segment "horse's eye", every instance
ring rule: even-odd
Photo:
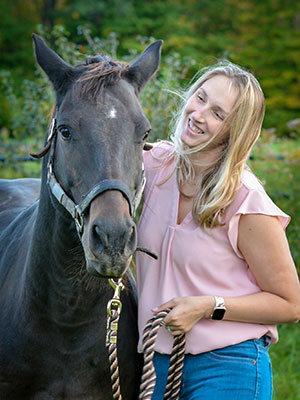
[[[68,127],[64,126],[60,126],[59,128],[58,126],[58,132],[63,136],[61,137],[65,140],[69,140],[71,137],[71,132]]]
[[[151,129],[150,129],[144,134],[143,139],[143,141],[146,141],[148,137],[151,132]]]

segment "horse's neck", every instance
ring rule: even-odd
[[[85,273],[84,253],[72,219],[55,208],[47,193],[42,193],[39,210],[32,242],[29,260],[27,264],[26,285],[30,288],[27,292],[29,296],[30,307],[35,309],[40,314],[58,324],[76,323],[77,318],[82,320],[83,316],[87,319],[90,314],[92,305],[99,294],[86,289],[85,285],[89,278],[83,279],[81,275]],[[105,284],[105,282],[99,282],[99,286]]]

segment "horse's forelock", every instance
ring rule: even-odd
[[[77,81],[80,84],[79,89],[81,94],[90,98],[95,98],[100,92],[103,87],[117,83],[123,76],[129,68],[129,64],[123,62],[111,60],[107,57],[101,57],[97,56],[92,58],[88,58],[86,64],[83,68],[83,71]]]

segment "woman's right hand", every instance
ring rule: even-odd
[[[200,320],[204,318],[209,318],[215,305],[214,296],[187,296],[185,297],[180,297],[174,298],[167,302],[152,310],[155,314],[165,309],[170,309],[169,313],[164,319],[165,324],[169,327],[173,336],[189,332],[196,323]]]

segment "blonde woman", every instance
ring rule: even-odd
[[[156,342],[154,361],[157,381],[153,399],[163,399],[173,338],[177,334],[186,333],[186,351],[180,399],[225,400],[272,399],[272,375],[268,347],[278,340],[276,323],[296,323],[300,317],[300,294],[298,277],[285,236],[285,230],[290,218],[273,203],[258,180],[246,165],[251,150],[260,134],[265,108],[264,96],[259,84],[252,74],[233,64],[225,62],[206,69],[186,94],[171,141],[157,143],[144,156],[147,183],[144,194],[145,203],[139,224],[139,246],[149,248],[160,256],[157,262],[142,254],[137,255],[137,278],[140,337],[147,320],[162,309],[171,309],[165,320],[166,329],[161,329]],[[143,351],[140,339],[139,351]]]

